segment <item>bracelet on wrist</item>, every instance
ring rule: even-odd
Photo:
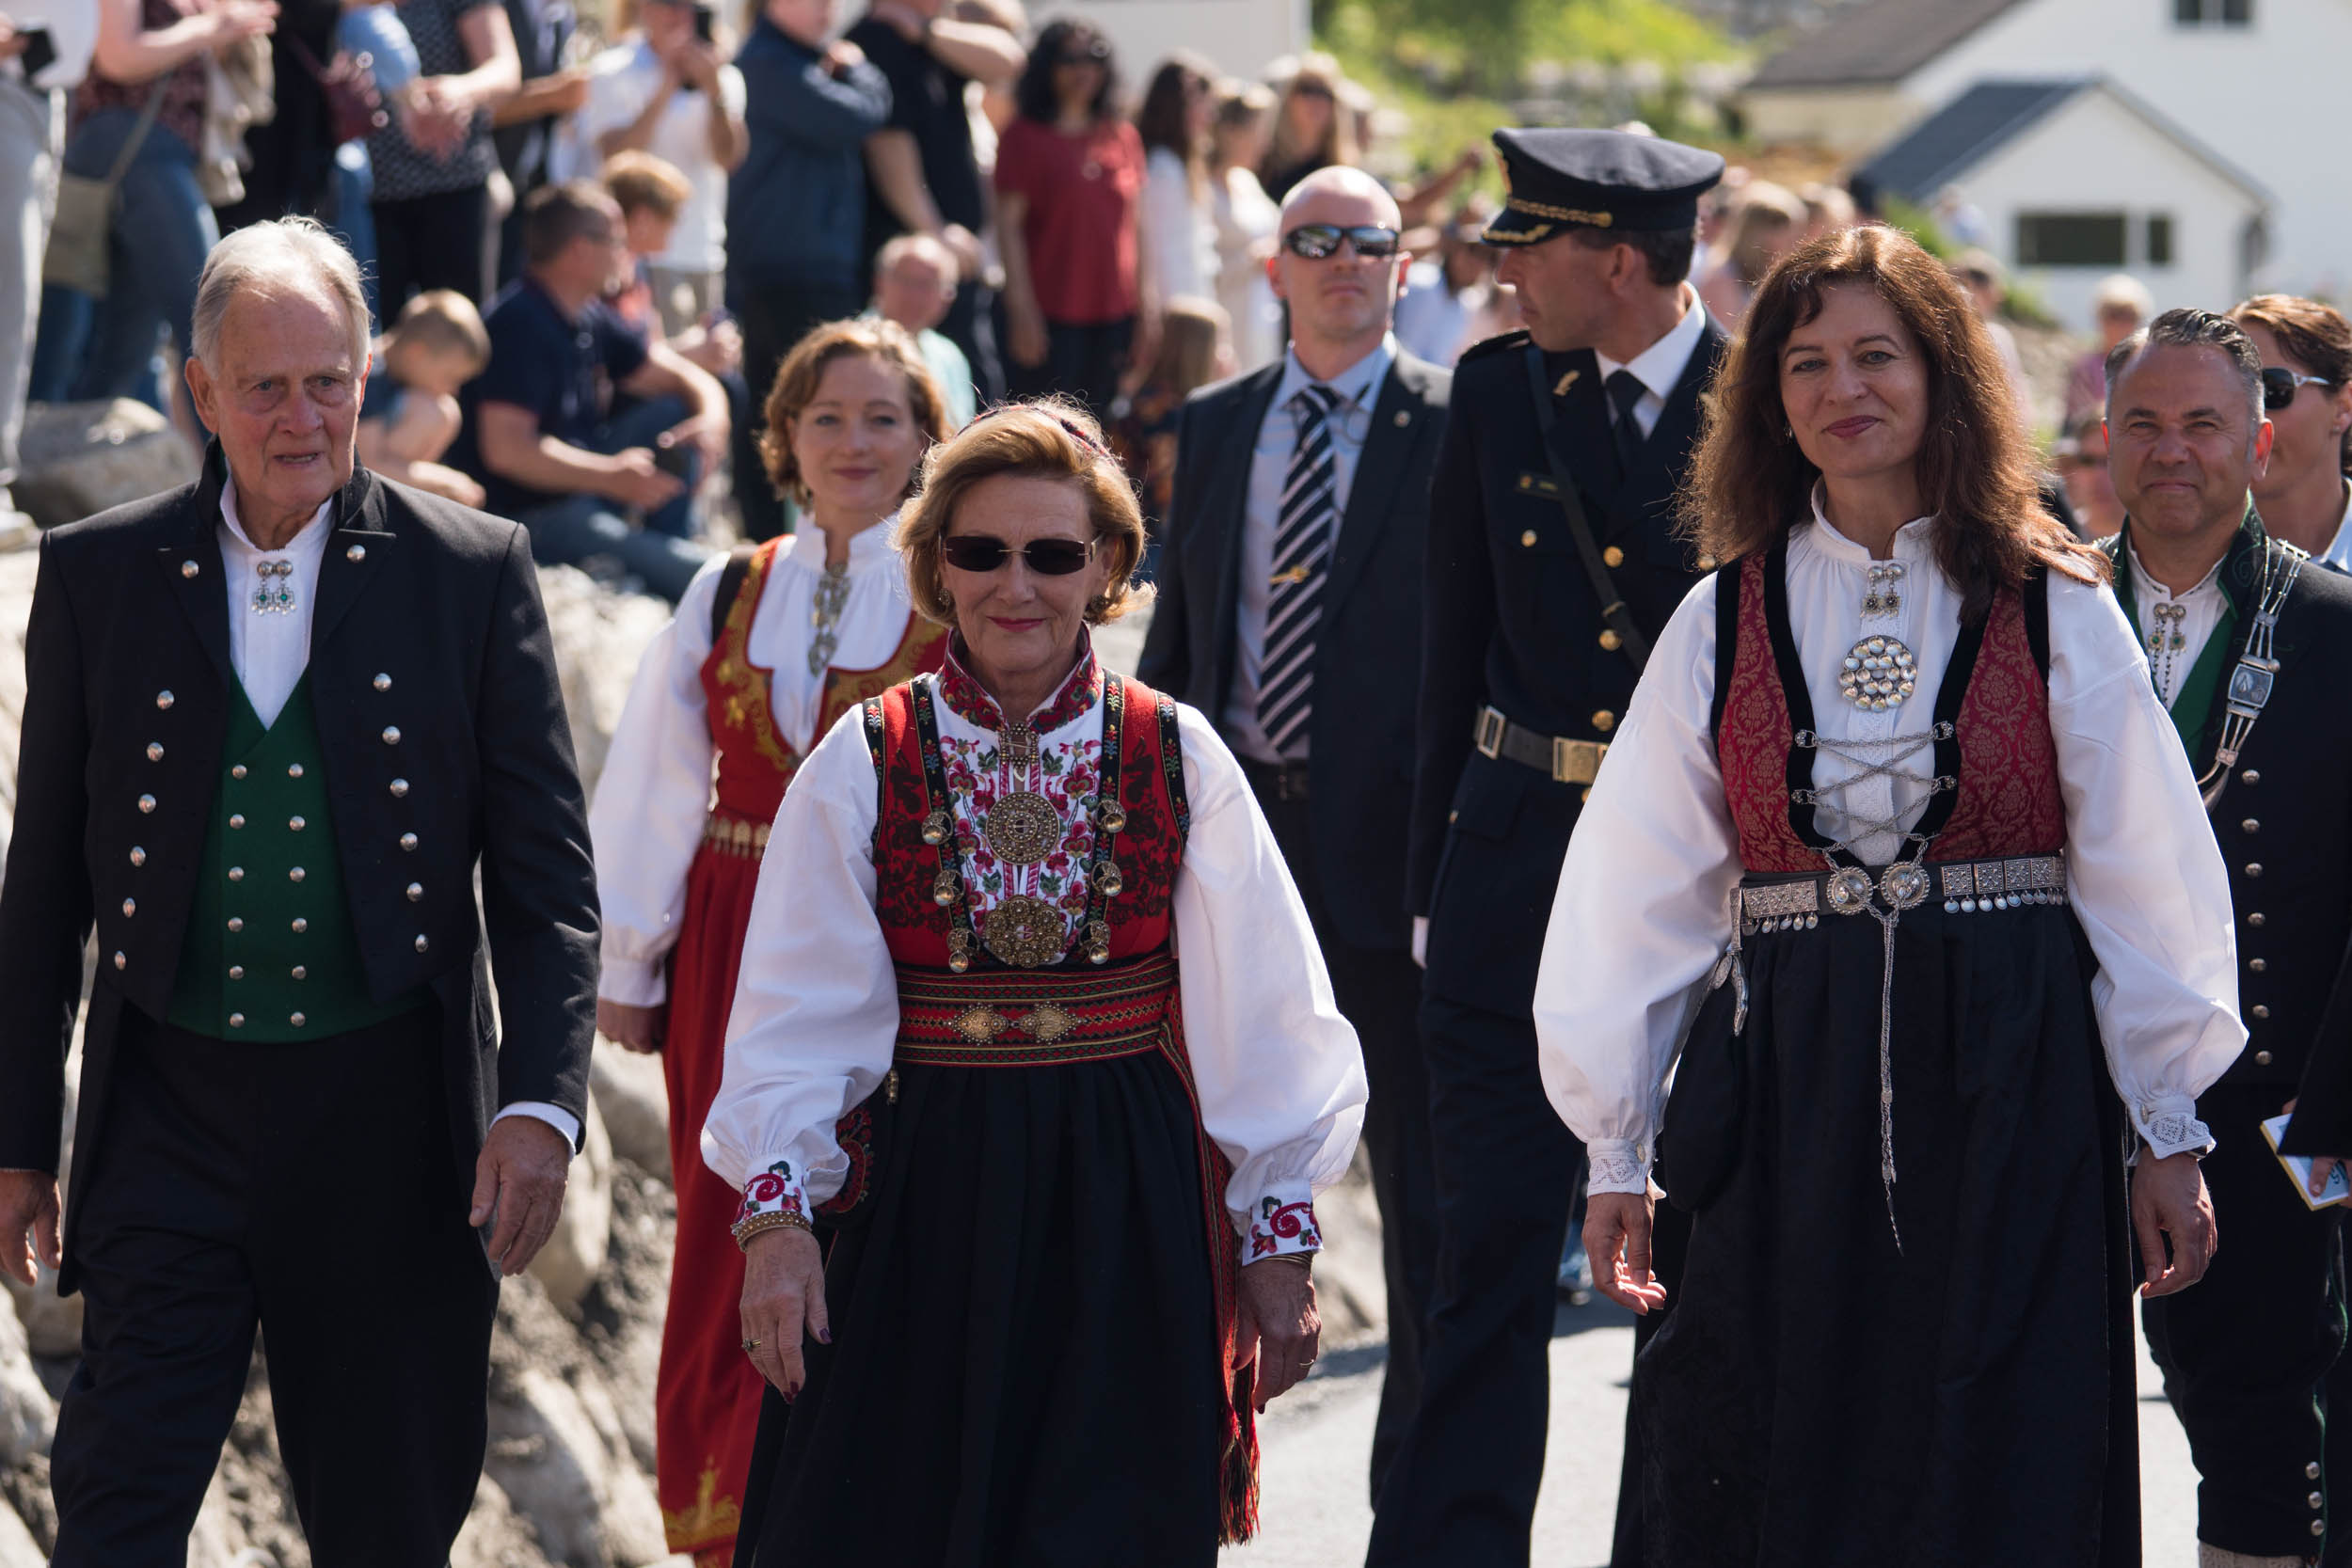
[[[797,1228],[813,1235],[813,1229],[807,1219],[800,1213],[780,1211],[769,1211],[751,1215],[737,1223],[731,1230],[739,1250],[747,1250],[750,1242],[759,1235],[778,1228]]]

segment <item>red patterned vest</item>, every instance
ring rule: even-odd
[[[2025,591],[2000,590],[1982,622],[1963,628],[1936,700],[1935,772],[1958,781],[1957,789],[1934,794],[1915,831],[1934,834],[1925,858],[1932,863],[2056,853],[2064,846],[2065,828],[2047,698],[2046,585],[2038,578]],[[1813,751],[1794,745],[1794,736],[1813,724],[1810,700],[1787,621],[1784,542],[1764,554],[1748,556],[1719,571],[1716,741],[1720,767],[1745,870],[1757,873],[1820,872],[1828,842],[1813,830],[1810,810],[1791,800],[1791,791],[1809,787]]]
[[[738,847],[751,851],[755,830],[770,826],[803,757],[777,730],[770,686],[772,671],[751,663],[747,651],[748,636],[782,540],[770,540],[757,547],[700,672],[711,735],[718,752],[715,818],[737,832]],[[942,665],[948,631],[910,612],[906,632],[889,660],[871,670],[829,669],[814,736],[821,738],[841,715],[868,698]]]

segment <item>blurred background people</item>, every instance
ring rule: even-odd
[[[1751,181],[1741,190],[1737,207],[1727,221],[1721,261],[1699,285],[1700,298],[1725,331],[1736,332],[1755,290],[1774,261],[1797,245],[1809,220],[1804,204],[1784,187],[1764,181]]]
[[[458,393],[488,366],[491,342],[477,309],[462,294],[444,289],[411,297],[395,325],[375,345],[357,428],[357,451],[361,464],[380,477],[423,489],[468,506],[481,507],[485,499],[483,486],[473,478],[440,462],[454,443],[464,421]]]
[[[2093,313],[2097,335],[2096,344],[2074,360],[2068,384],[2065,417],[2070,425],[2091,412],[2104,419],[2106,388],[2105,359],[2113,347],[2140,328],[2153,314],[2153,298],[2146,286],[2128,274],[2114,274],[2102,280],[2093,293]]]
[[[827,43],[836,0],[766,0],[736,62],[745,85],[749,151],[729,181],[726,202],[726,293],[743,333],[745,376],[755,401],[763,400],[783,357],[812,326],[856,314],[864,300],[863,256],[866,198],[865,143],[886,123],[893,101],[888,82],[856,44],[845,39]],[[734,450],[735,491],[746,537],[760,541],[786,531],[786,513],[744,432],[739,432]]]
[[[1816,182],[1800,186],[1798,194],[1807,212],[1803,239],[1806,242],[1855,227],[1859,218],[1854,201],[1847,191],[1834,184]]]
[[[1118,115],[1118,73],[1110,41],[1085,22],[1058,18],[1041,29],[1017,87],[1018,115],[1000,136],[995,171],[1010,390],[1024,398],[1057,391],[1076,398],[1104,419],[1134,357],[1149,360],[1159,302],[1147,251],[1140,244],[1140,208],[1145,174],[1143,147],[1135,127]]]
[[[1347,82],[1335,57],[1315,50],[1300,56],[1295,66],[1277,82],[1277,105],[1271,139],[1260,175],[1266,196],[1279,204],[1299,179],[1315,169],[1336,164],[1356,165],[1360,157],[1353,119],[1344,110],[1341,96]]]
[[[291,214],[332,216],[337,140],[322,75],[349,63],[338,61],[340,29],[347,9],[343,0],[279,0],[279,13],[269,41],[274,112],[263,121],[246,126],[244,136],[243,198],[215,208],[216,226],[223,234],[252,222]]]
[[[2253,296],[2228,312],[2261,353],[2264,408],[2274,433],[2267,468],[2252,481],[2252,494],[2266,531],[2339,570],[2352,569],[2352,325],[2336,308],[2312,300],[2274,293]]]
[[[1150,581],[1156,574],[1175,468],[1178,420],[1188,398],[1198,389],[1236,373],[1228,316],[1222,307],[1203,297],[1180,295],[1169,300],[1164,312],[1157,354],[1112,432],[1113,446],[1137,484],[1145,516],[1147,541],[1140,577]]]
[[[566,124],[555,166],[563,178],[594,177],[606,160],[628,150],[650,153],[686,177],[687,193],[675,214],[666,247],[640,258],[664,335],[679,334],[721,305],[727,253],[726,210],[729,176],[748,152],[744,77],[735,65],[724,60],[715,40],[715,8],[685,0],[641,0],[639,32],[597,55],[587,69],[584,103]]]
[[[1216,111],[1214,68],[1198,56],[1179,52],[1154,71],[1135,121],[1147,158],[1141,216],[1141,241],[1149,252],[1151,269],[1163,300],[1213,293],[1217,276],[1216,237],[1207,166],[1207,140]]]
[[[901,234],[883,245],[875,263],[873,302],[863,315],[886,320],[904,329],[915,341],[924,361],[937,382],[950,432],[969,422],[977,409],[974,375],[962,350],[939,329],[960,292],[956,257],[943,242],[925,233]]]
[[[2094,411],[2080,417],[2054,447],[2053,456],[2077,536],[2089,542],[2117,533],[2124,519],[2123,506],[2115,490],[2108,467],[2108,442],[2104,416]]]
[[[508,15],[497,0],[400,0],[396,12],[417,52],[421,74],[406,90],[396,112],[368,140],[379,316],[393,320],[411,294],[450,288],[479,303],[491,292],[491,178],[500,169],[490,133],[491,109],[520,87],[521,66]]]
[[[1275,97],[1268,87],[1231,79],[1219,86],[1210,135],[1207,166],[1211,216],[1215,230],[1217,259],[1216,296],[1228,314],[1237,371],[1247,372],[1269,362],[1281,351],[1281,312],[1264,268],[1275,252],[1279,206],[1264,193],[1256,170],[1264,156]]]
[[[1438,235],[1436,254],[1415,261],[1407,271],[1406,288],[1396,304],[1394,330],[1400,343],[1420,358],[1448,369],[1471,342],[1493,292],[1494,255],[1480,238],[1492,211],[1490,203],[1475,198],[1464,204]]]
[[[523,206],[530,194],[557,177],[551,167],[554,146],[564,119],[581,109],[587,95],[587,66],[572,59],[580,21],[570,0],[501,0],[517,52],[519,87],[491,109],[491,135],[501,177],[493,184],[493,217],[498,223],[491,261],[493,287],[501,286],[519,275],[524,260],[520,234]]]
[[[1025,22],[1017,10],[935,0],[880,0],[847,34],[888,81],[892,95],[888,122],[865,142],[868,182],[865,246],[870,258],[896,234],[929,234],[946,245],[956,261],[957,293],[938,329],[955,343],[970,367],[970,380],[989,401],[1001,396],[1004,385],[982,236],[989,227],[987,190],[977,150],[969,89],[998,90],[1017,80],[1028,55],[1020,40]]]
[[[1961,252],[1948,265],[1953,277],[1960,283],[1990,336],[2009,381],[2010,390],[2024,430],[2030,434],[2037,427],[2037,419],[2020,349],[2014,333],[2002,318],[2006,303],[2007,282],[2005,270],[1997,258],[1979,247]]]
[[[42,264],[48,240],[62,134],[65,90],[83,78],[90,63],[98,28],[96,0],[10,0],[8,18],[0,19],[0,223],[7,227],[5,262],[0,264],[0,526],[20,522],[8,488],[15,481],[39,318]]]

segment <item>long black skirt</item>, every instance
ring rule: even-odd
[[[832,1346],[807,1345],[809,1382],[791,1406],[771,1388],[762,1410],[737,1548],[737,1568],[787,1568],[854,1561],[916,1568],[1210,1568],[1217,1554],[1222,1412],[1216,1324],[1193,1108],[1169,1061],[1152,1053],[1082,1064],[1009,1068],[901,1067],[898,1104],[879,1161],[869,1219],[838,1234],[826,1267]]]
[[[1737,1048],[1745,1070],[1736,1165],[1722,1190],[1694,1217],[1678,1298],[1642,1355],[1634,1405],[1648,1446],[1643,1503],[1651,1568],[1883,1568],[2119,1567],[2139,1563],[2131,1247],[2123,1169],[2124,1120],[2104,1062],[2088,988],[2095,965],[2068,910],[2048,906],[1949,915],[1933,900],[1902,915],[1895,939],[1892,1041],[1894,1229],[1881,1179],[1881,927],[1871,916],[1822,914],[1820,927],[1747,940],[1749,1014]],[[1731,1010],[1718,994],[1701,1013],[1682,1069],[1724,1071]],[[1672,1180],[1673,1112],[1662,1132]]]

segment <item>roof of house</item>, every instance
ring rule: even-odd
[[[1823,25],[1800,37],[1760,65],[1747,86],[1751,88],[1859,87],[1897,83],[2019,4],[2022,0],[1866,0],[1861,4],[1833,12]]]
[[[2081,94],[2093,90],[2106,92],[2168,139],[2258,200],[2266,203],[2271,195],[2260,182],[2110,78],[2090,76],[2040,81],[1983,81],[1972,87],[1886,146],[1856,170],[1856,177],[1873,182],[1882,190],[1923,205],[1932,200],[1942,188]]]

